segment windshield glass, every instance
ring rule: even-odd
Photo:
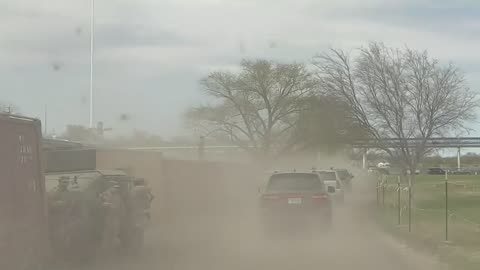
[[[68,189],[78,189],[82,190],[87,188],[92,182],[101,175],[97,172],[89,172],[87,173],[79,173],[57,174],[50,174],[45,176],[45,186],[47,192],[55,190],[58,185],[60,179],[63,178],[69,181]]]
[[[347,179],[349,176],[349,174],[347,170],[338,170],[337,173],[340,179],[343,180]]]
[[[336,176],[335,172],[323,171],[316,172],[319,176],[321,180],[326,181],[334,181],[336,180]]]
[[[271,192],[280,191],[322,191],[324,186],[316,174],[307,174],[295,173],[293,174],[282,174],[274,175],[271,177],[267,187],[267,191]]]

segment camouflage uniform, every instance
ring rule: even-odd
[[[116,184],[109,188],[103,193],[101,195],[103,202],[105,217],[102,239],[103,237],[102,246],[105,250],[110,250],[115,248],[118,238],[120,234],[121,228],[122,217],[124,213],[124,207],[121,195],[119,190],[119,186]]]
[[[145,180],[141,179],[135,179],[135,185],[132,190],[133,195],[132,195],[134,203],[133,208],[134,215],[136,221],[142,221],[147,222],[143,219],[150,219],[150,212],[151,202],[154,198],[151,192],[151,189],[146,185]]]
[[[60,177],[58,185],[56,189],[49,197],[49,208],[51,219],[51,233],[53,245],[54,249],[58,252],[64,252],[70,245],[68,230],[68,211],[70,207],[70,203],[68,197],[69,190],[68,187],[70,182],[69,179],[70,178]]]

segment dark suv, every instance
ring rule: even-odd
[[[445,175],[446,171],[444,169],[436,167],[432,168],[428,168],[427,174],[432,175]]]
[[[309,227],[317,229],[330,226],[332,219],[332,203],[326,187],[317,173],[305,173],[295,172],[293,173],[276,173],[271,176],[265,190],[261,196],[260,201],[261,218],[267,232],[279,229],[286,227],[290,228]]]

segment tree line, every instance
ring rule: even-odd
[[[211,98],[211,103],[190,108],[185,115],[188,125],[206,135],[224,138],[256,155],[269,156],[296,151],[333,151],[355,140],[366,138],[374,139],[391,138],[401,139],[401,143],[394,149],[379,145],[389,156],[414,172],[416,166],[431,149],[425,147],[427,140],[435,136],[457,136],[469,131],[468,124],[475,119],[477,106],[477,92],[469,88],[462,71],[452,64],[443,64],[428,55],[427,51],[419,51],[408,48],[391,48],[379,42],[372,42],[366,46],[351,50],[331,49],[312,57],[311,63],[284,63],[262,59],[241,61],[239,72],[219,70],[210,73],[200,81],[202,92]],[[417,138],[415,145],[408,144],[408,138]]]

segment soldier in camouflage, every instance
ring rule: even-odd
[[[70,181],[69,177],[62,176],[58,181],[58,184],[55,190],[49,197],[49,205],[51,220],[51,232],[52,240],[53,247],[56,252],[65,252],[68,248],[70,244],[69,241],[67,229],[68,219],[68,214],[67,214],[69,206],[68,194]]]
[[[120,193],[120,188],[117,182],[110,182],[111,186],[107,190],[101,194],[104,209],[105,219],[102,238],[102,248],[107,251],[114,249],[117,245],[117,241],[119,240],[119,236],[121,231],[121,224],[123,217],[125,213],[125,208],[123,200]]]
[[[136,220],[150,219],[150,211],[151,203],[154,198],[150,188],[146,183],[145,179],[141,178],[134,179],[134,186],[132,190],[134,203],[133,208],[134,215]]]

